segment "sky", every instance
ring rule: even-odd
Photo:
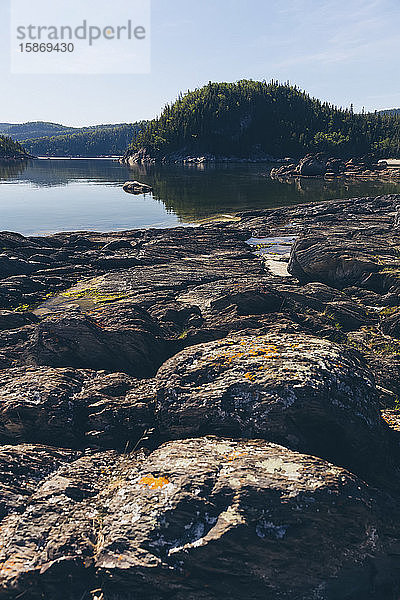
[[[151,68],[149,73],[98,75],[18,75],[10,73],[10,4],[15,0],[0,0],[0,122],[50,121],[73,126],[81,126],[102,123],[119,123],[151,118],[159,114],[166,103],[174,100],[180,91],[196,88],[210,81],[235,81],[241,79],[275,79],[296,84],[313,96],[340,106],[370,110],[400,107],[400,0],[151,0]],[[92,5],[101,6],[101,0]],[[125,0],[128,6],[133,0]]]

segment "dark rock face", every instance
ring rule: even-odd
[[[36,317],[31,313],[21,313],[3,310],[0,310],[0,331],[15,329],[19,328],[37,321]]]
[[[38,445],[22,445],[12,446],[6,445],[0,446],[0,465],[1,469],[0,496],[0,518],[10,515],[22,513],[25,509],[30,498],[39,484],[62,466],[68,464],[79,457],[79,453],[66,450],[59,450],[51,447]]]
[[[47,443],[57,447],[112,447],[121,449],[134,447],[144,432],[154,426],[154,421],[151,406],[155,394],[154,385],[148,381],[140,382],[122,373],[107,374],[103,372],[63,369],[35,368],[29,367],[0,371],[0,443],[35,442]]]
[[[381,328],[384,334],[391,336],[393,338],[400,339],[400,310],[395,310],[393,313],[383,318],[381,324]]]
[[[297,241],[293,247],[288,271],[301,281],[318,281],[340,288],[358,283],[372,273],[378,272],[380,267],[370,254],[365,253],[361,248],[351,248],[351,244],[343,240],[334,241],[324,237],[304,236]]]
[[[36,488],[26,499],[24,509],[18,514],[11,512],[2,520],[2,537],[4,544],[0,552],[2,565],[0,587],[0,597],[13,598],[21,593],[34,599],[44,597],[56,599],[90,597],[89,590],[95,581],[91,569],[96,542],[97,516],[100,510],[96,505],[96,498],[107,480],[109,468],[117,463],[113,452],[78,458],[66,467],[62,465],[50,476],[38,484]]]
[[[35,266],[27,261],[21,260],[14,256],[9,256],[5,254],[0,254],[0,273],[2,278],[18,275],[24,275],[32,273],[35,269]]]
[[[110,330],[103,328],[92,319],[79,314],[60,318],[56,317],[45,320],[36,327],[31,343],[27,349],[26,360],[29,364],[59,366],[71,366],[79,368],[105,369],[111,371],[121,370],[134,375],[143,377],[152,373],[154,364],[161,364],[167,355],[166,350],[161,340],[156,338],[151,332],[132,329],[120,329],[114,328]]]
[[[399,318],[400,269],[399,196],[382,196],[243,213],[235,223],[166,230],[64,234],[29,238],[6,232],[0,233],[0,519],[0,598],[6,600],[172,600],[244,600],[393,600],[400,595],[399,557],[399,445],[400,349]],[[327,170],[341,174],[343,165],[326,159]],[[346,164],[346,170],[374,168],[366,164]]]
[[[79,429],[79,415],[80,407],[73,399],[74,395],[79,392],[83,384],[83,375],[71,370],[29,369],[17,368],[0,372],[1,387],[0,424],[0,439],[2,443],[35,442],[49,443],[64,446],[75,445]]]

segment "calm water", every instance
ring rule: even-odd
[[[308,180],[287,184],[274,181],[265,176],[270,167],[266,164],[245,165],[175,166],[127,167],[106,159],[38,160],[22,164],[0,164],[0,230],[8,230],[28,234],[43,234],[57,231],[90,230],[106,231],[153,227],[166,227],[190,223],[215,216],[250,209],[269,208],[305,202],[391,193],[400,193],[400,184],[369,182],[351,183]],[[125,193],[122,189],[123,182],[135,179],[153,185],[154,194],[136,196]]]

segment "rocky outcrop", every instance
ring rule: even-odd
[[[308,154],[297,162],[295,160],[285,161],[284,165],[272,169],[270,173],[271,178],[275,179],[284,180],[297,177],[325,177],[329,179],[337,177],[372,179],[396,179],[400,177],[400,169],[395,167],[391,167],[383,161],[374,161],[372,157],[368,156],[346,160],[332,157],[324,153],[319,153],[315,154]]]
[[[109,233],[85,232],[28,238],[7,232],[0,233],[0,462],[0,599],[65,600],[216,600],[224,597],[281,600],[391,600],[399,595],[399,448],[400,346],[398,328],[400,273],[398,214],[399,196],[381,196],[242,213],[235,222],[174,229]]]
[[[138,164],[148,165],[160,163],[165,164],[203,165],[209,163],[213,164],[216,163],[254,163],[277,162],[281,162],[280,159],[276,159],[270,155],[258,149],[245,157],[241,156],[233,156],[219,155],[207,153],[201,153],[185,148],[164,156],[155,156],[150,153],[144,148],[134,151],[128,148],[126,153],[120,162],[123,164],[127,164],[132,166]]]
[[[379,272],[382,268],[371,250],[365,251],[364,244],[358,244],[357,240],[350,242],[342,238],[336,239],[331,236],[322,236],[306,235],[297,240],[293,247],[288,267],[289,272],[302,282],[319,281],[331,286],[341,288],[362,282],[367,279],[369,275]]]
[[[112,371],[123,371],[132,375],[142,377],[152,375],[155,365],[160,365],[168,356],[166,344],[156,333],[161,333],[155,324],[142,322],[136,325],[109,328],[85,315],[72,313],[71,315],[50,317],[40,323],[35,327],[30,342],[25,349],[25,362],[29,364],[42,365],[48,365],[58,367],[70,366],[78,368],[87,368]]]

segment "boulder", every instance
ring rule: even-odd
[[[88,591],[93,590],[105,598],[153,600],[214,600],[221,598],[264,600],[334,599],[369,600],[386,597],[387,590],[398,591],[397,549],[393,524],[398,518],[398,507],[349,472],[317,458],[300,454],[261,440],[240,441],[213,437],[168,442],[146,458],[135,456],[119,456],[113,452],[88,453],[57,469],[45,479],[39,477],[34,490],[29,490],[17,513],[7,512],[2,521],[0,597],[11,600],[24,594],[31,599],[59,600],[89,598]]]
[[[284,448],[258,440],[238,441],[209,437],[168,443],[157,450],[135,471],[128,469],[117,490],[104,497],[105,516],[102,530],[104,543],[100,546],[96,564],[105,588],[111,595],[124,589],[141,598],[163,599],[170,596],[181,599],[227,598],[263,600],[311,598],[367,598],[397,576],[384,570],[394,565],[387,553],[391,527],[384,531],[374,492],[353,475],[319,459],[294,453]],[[371,583],[371,560],[378,567]]]
[[[340,175],[338,174],[344,173],[343,172],[345,168],[345,164],[343,160],[336,158],[329,158],[326,163],[326,168],[327,172],[330,172],[335,175]]]
[[[263,438],[302,452],[313,454],[354,470],[365,476],[376,477],[378,464],[383,465],[387,448],[387,429],[380,416],[377,395],[371,375],[355,355],[328,341],[301,334],[283,334],[272,331],[265,335],[231,336],[221,340],[187,348],[163,364],[157,375],[157,397],[156,418],[161,434],[170,438],[182,438],[199,435],[214,434],[250,438]]]
[[[368,275],[379,272],[382,268],[370,251],[370,248],[364,248],[360,245],[352,244],[350,240],[330,238],[325,235],[310,235],[299,236],[292,248],[288,268],[289,273],[298,278],[301,283],[317,281],[339,288],[354,285],[364,280]]]
[[[320,176],[325,174],[326,170],[326,156],[320,155],[315,155],[309,154],[302,158],[295,169],[297,173],[302,176]]]

